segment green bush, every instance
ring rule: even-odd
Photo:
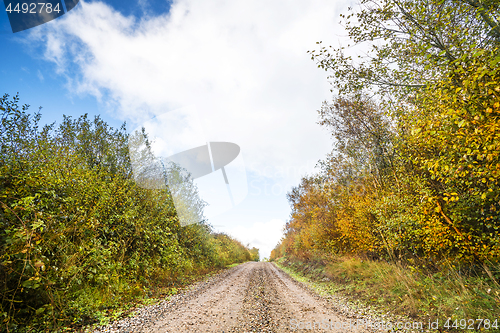
[[[27,105],[18,107],[19,97],[8,100],[8,94],[0,98],[1,125],[0,149],[0,287],[2,328],[8,331],[22,331],[31,327],[53,330],[64,325],[77,325],[105,321],[107,310],[118,308],[128,301],[150,295],[155,288],[170,285],[187,277],[232,263],[250,260],[250,251],[230,237],[213,234],[209,225],[201,223],[181,227],[168,189],[150,190],[139,187],[133,179],[128,149],[128,137],[124,125],[116,131],[98,117],[91,121],[85,115],[77,119],[66,117],[58,128],[53,124],[39,128],[41,113],[29,114]]]

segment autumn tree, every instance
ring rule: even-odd
[[[319,112],[321,124],[331,130],[335,149],[319,165],[320,169],[317,175],[305,177],[300,185],[288,194],[292,212],[285,239],[278,250],[293,251],[311,248],[324,241],[324,233],[313,233],[324,225],[329,225],[325,252],[372,252],[392,258],[417,258],[434,262],[451,261],[458,263],[496,262],[500,253],[498,236],[500,195],[498,191],[499,149],[498,115],[500,84],[498,71],[500,60],[500,9],[496,1],[462,0],[363,0],[359,8],[342,17],[352,46],[342,47],[323,47],[310,53],[319,66],[329,72],[333,91],[336,95],[331,103],[325,103]],[[365,55],[353,56],[358,47],[362,47]]]

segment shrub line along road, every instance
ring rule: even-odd
[[[158,304],[141,308],[135,317],[121,320],[96,332],[153,332],[157,333],[202,332],[309,332],[313,331],[344,332],[368,332],[365,327],[357,327],[347,325],[353,316],[341,314],[332,302],[319,296],[278,268],[274,264],[265,262],[247,262],[230,269],[194,286],[191,290]],[[346,324],[342,329],[324,328],[307,327],[308,323],[320,323],[325,320]]]

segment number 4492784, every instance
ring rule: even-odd
[[[21,13],[27,13],[36,14],[37,12],[37,7],[40,6],[38,13],[43,13],[41,12],[45,10],[45,12],[51,14],[49,13],[56,12],[58,13],[62,10],[59,8],[59,4],[58,2],[54,8],[51,3],[22,3],[21,6],[18,2],[14,8],[15,9],[12,9],[12,5],[10,2],[5,10],[10,13],[14,12]]]
[[[478,330],[482,328],[487,330],[490,329],[498,329],[498,324],[497,320],[493,321],[493,322],[488,319],[457,319],[453,321],[449,318],[444,325],[444,328],[451,329],[451,328],[460,329],[476,329]]]

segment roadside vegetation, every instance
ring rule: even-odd
[[[292,210],[283,239],[272,252],[270,259],[287,258],[287,262],[303,262],[317,257],[325,261],[324,268],[332,279],[343,284],[345,288],[412,316],[450,317],[456,319],[487,318],[500,324],[500,150],[500,8],[497,1],[453,0],[362,0],[360,6],[341,16],[352,44],[339,48],[325,47],[309,52],[319,67],[329,72],[334,97],[319,110],[319,123],[332,133],[334,149],[319,165],[319,171],[305,178],[287,194]]]
[[[134,304],[154,302],[156,298],[177,292],[177,288],[202,275],[229,265],[259,258],[257,249],[250,249],[228,235],[213,232],[209,224],[204,222],[181,226],[168,188],[148,189],[138,186],[133,176],[125,124],[119,129],[113,129],[98,117],[91,120],[85,115],[75,119],[65,116],[60,124],[40,126],[41,113],[29,113],[27,105],[19,106],[19,97],[4,95],[0,100],[0,300],[0,331],[13,332],[55,331],[95,323],[104,323],[120,315]],[[203,202],[198,199],[195,186],[190,186],[191,203],[202,216]]]
[[[417,321],[425,323],[438,320],[443,331],[456,331],[462,329],[460,320],[467,319],[467,331],[482,331],[476,326],[482,323],[475,319],[489,319],[489,331],[496,332],[500,331],[498,324],[498,294],[500,288],[483,276],[473,276],[461,274],[455,270],[429,272],[424,268],[390,262],[369,260],[356,257],[318,257],[300,258],[293,256],[287,256],[274,260],[277,265],[298,280],[307,284],[320,293],[333,296],[337,300],[360,314],[370,313],[392,323]],[[444,327],[449,318],[449,327]],[[470,327],[472,318],[475,324]]]

